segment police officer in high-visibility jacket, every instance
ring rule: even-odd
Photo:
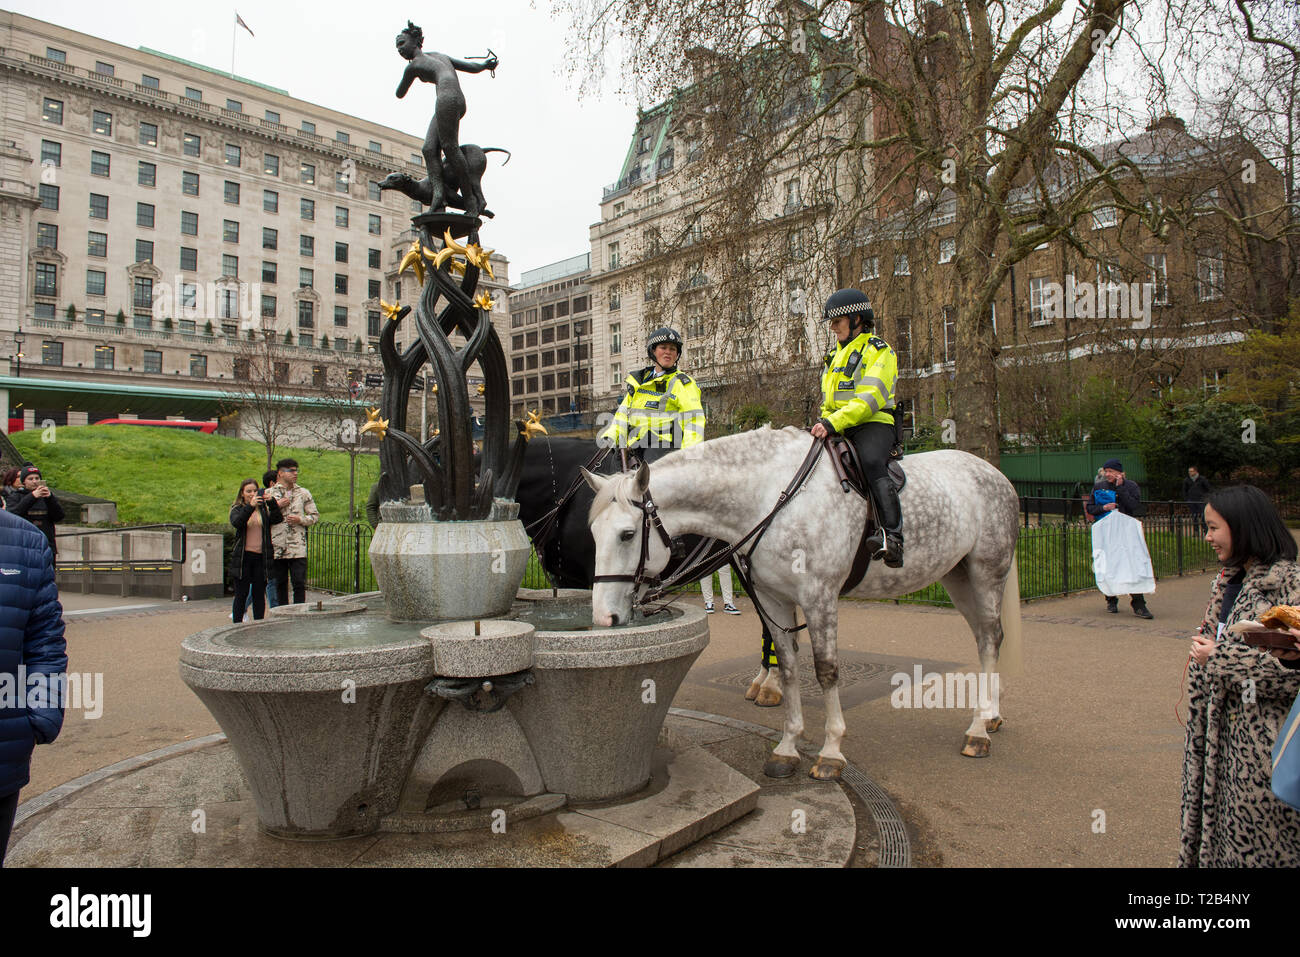
[[[683,339],[674,329],[663,327],[652,332],[647,341],[647,353],[653,365],[627,375],[624,396],[609,427],[601,434],[600,440],[625,448],[638,450],[644,461],[651,461],[675,449],[688,448],[704,440],[705,417],[698,385],[676,367],[682,353]]]
[[[866,295],[854,289],[842,289],[831,295],[824,308],[823,321],[829,321],[839,344],[823,360],[821,419],[810,430],[815,437],[843,434],[856,448],[878,511],[879,523],[868,543],[873,559],[883,559],[890,568],[903,566],[902,516],[898,496],[887,474],[888,457],[895,443],[894,417],[897,358],[887,342],[872,334],[874,315]]]

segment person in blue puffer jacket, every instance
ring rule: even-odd
[[[60,689],[55,699],[27,700],[32,675],[66,675],[67,660],[62,608],[58,600],[51,549],[43,532],[27,521],[0,510],[0,861],[2,865],[17,806],[19,790],[29,782],[31,754],[36,743],[51,743],[60,732],[63,720],[62,680],[44,686]],[[19,683],[20,666],[29,681]]]

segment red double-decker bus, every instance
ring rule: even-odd
[[[155,420],[112,418],[98,421],[94,425],[121,425],[144,426],[173,428],[212,434],[217,430],[219,423],[215,421],[207,422],[180,420]]]

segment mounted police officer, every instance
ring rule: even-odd
[[[625,393],[611,424],[599,437],[601,442],[638,451],[644,461],[652,461],[675,449],[688,448],[703,441],[705,421],[699,386],[677,367],[684,341],[674,329],[663,327],[653,331],[647,341],[647,354],[653,364],[626,376]]]
[[[888,458],[897,441],[894,420],[897,356],[886,342],[873,334],[874,314],[866,295],[854,289],[841,289],[830,296],[824,308],[823,321],[829,321],[838,343],[825,357],[822,379],[823,402],[819,420],[810,430],[816,438],[842,434],[854,444],[876,505],[879,522],[868,543],[873,559],[883,559],[890,568],[903,566],[902,516],[897,493],[887,473]]]

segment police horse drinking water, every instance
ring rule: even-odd
[[[618,476],[582,473],[595,493],[589,519],[595,545],[594,624],[608,627],[629,621],[647,583],[653,584],[670,560],[670,539],[691,534],[742,545],[736,554],[747,562],[753,597],[775,638],[786,708],[783,736],[764,769],[769,776],[786,777],[798,768],[797,738],[804,728],[796,658],[796,605],[803,611],[826,708],[825,741],[810,774],[817,779],[837,779],[845,762],[839,746],[846,730],[838,694],[837,603],[841,588],[849,577],[867,514],[866,499],[846,492],[819,447],[823,441],[795,428],[764,429],[713,439]],[[983,673],[995,674],[1002,646],[1018,643],[1020,616],[1014,563],[1018,526],[1018,498],[1012,485],[997,469],[978,457],[954,449],[907,456],[907,481],[898,498],[907,523],[907,558],[904,568],[871,561],[861,582],[847,594],[859,598],[895,598],[940,581],[974,632]],[[1002,724],[996,698],[978,703],[961,753],[980,758],[989,754],[989,734]],[[790,479],[812,466],[795,489]],[[752,533],[767,520],[760,536]]]

